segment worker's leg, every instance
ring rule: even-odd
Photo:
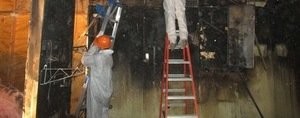
[[[94,109],[95,105],[92,105],[96,102],[95,99],[91,98],[93,97],[92,94],[91,90],[90,85],[88,85],[87,90],[86,103],[86,107],[87,111],[86,112],[87,118],[94,118],[93,115],[94,117],[93,112],[95,111],[93,111],[95,108]]]
[[[92,111],[90,110],[92,109],[91,105],[92,107],[91,103],[92,105],[91,101],[91,97],[90,88],[88,84],[86,91],[87,89],[86,103],[86,114],[87,118],[91,118],[92,116]]]
[[[108,110],[109,110],[110,101],[110,97],[108,98],[106,98],[101,101],[102,115],[102,117],[100,118],[108,118],[109,114]]]
[[[178,22],[179,30],[179,35],[181,40],[187,40],[188,36],[188,32],[187,28],[186,17],[185,11],[186,7],[185,9],[186,0],[176,0],[175,6],[176,10],[175,11]]]
[[[178,44],[178,45],[183,47],[184,46],[187,44],[188,34],[186,19],[185,10],[186,0],[177,0],[175,4],[175,9],[176,17],[178,21],[179,32],[180,40]]]
[[[103,105],[101,106],[103,106],[102,109],[102,117],[100,118],[109,118],[109,114],[108,109],[109,111],[109,106]]]
[[[87,118],[99,118],[99,116],[102,116],[102,111],[101,113],[102,109],[100,99],[100,95],[97,89],[93,84],[89,84],[89,85],[87,89],[87,99],[86,103],[87,111]]]
[[[176,34],[175,19],[175,9],[174,4],[178,1],[174,0],[164,0],[163,4],[165,17],[166,29],[167,34],[171,44],[176,44]]]

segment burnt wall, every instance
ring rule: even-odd
[[[75,4],[74,0],[63,1],[59,0],[45,0],[44,10],[43,23],[41,42],[41,50],[40,73],[39,82],[37,110],[37,117],[42,118],[46,118],[55,116],[60,117],[65,117],[69,111],[70,97],[70,80],[68,79],[64,81],[54,82],[50,82],[48,81],[58,79],[64,77],[64,75],[61,71],[55,74],[56,70],[50,71],[45,69],[58,68],[71,68],[72,53],[74,17]],[[49,82],[49,83],[45,84],[45,82]]]
[[[114,91],[111,104],[114,106],[110,111],[110,117],[114,118],[121,117],[156,117],[158,113],[160,91],[159,82],[161,75],[161,64],[164,35],[165,28],[164,24],[163,9],[160,7],[124,7],[117,35],[115,47],[114,60],[115,64],[113,70]],[[263,8],[264,9],[255,9],[258,16],[256,24],[258,30],[256,31],[259,42],[266,44],[271,48],[267,50],[269,56],[264,58],[266,61],[267,70],[263,67],[265,66],[261,61],[261,57],[255,58],[255,65],[253,69],[250,69],[246,75],[248,79],[247,84],[264,116],[268,118],[272,118],[276,116],[281,117],[297,117],[295,114],[297,101],[295,101],[295,91],[294,81],[295,77],[293,71],[298,69],[292,64],[299,63],[293,59],[298,59],[294,50],[288,58],[277,56],[272,48],[276,39],[271,38],[276,36],[275,31],[280,29],[273,29],[273,25],[274,13]],[[226,117],[230,118],[235,117],[260,117],[257,111],[247,93],[241,86],[236,83],[226,83],[226,86],[221,79],[234,78],[233,76],[224,77],[220,79],[216,77],[217,73],[211,72],[213,76],[208,77],[211,83],[217,85],[208,89],[208,100],[204,103],[199,104],[201,108],[201,115],[210,118]],[[218,6],[218,4],[213,4],[216,6],[201,6],[199,9],[195,8],[187,9],[187,16],[189,28],[189,32],[194,32],[196,28],[196,23],[203,19],[207,28],[208,42],[208,49],[214,51],[218,51],[223,54],[214,61],[208,61],[208,63],[201,62],[199,66],[204,66],[208,67],[219,66],[222,64],[226,65],[226,34],[224,34],[227,23],[227,10],[226,6]],[[227,95],[228,91],[233,99],[223,99],[221,95]],[[144,53],[150,53],[150,61],[144,60]],[[275,23],[279,24],[282,23],[278,21]],[[283,23],[279,26],[285,26]]]
[[[299,92],[300,86],[300,52],[299,54],[300,48],[300,43],[299,39],[300,35],[300,29],[299,31],[300,24],[296,21],[300,21],[300,9],[299,9],[297,4],[299,4],[300,2],[299,0],[289,0],[283,1],[269,0],[266,5],[265,8],[261,9],[260,8],[261,12],[257,15],[263,16],[261,20],[261,24],[266,24],[263,26],[267,26],[270,28],[264,31],[268,31],[265,34],[260,36],[270,36],[267,38],[261,38],[260,42],[262,42],[269,45],[269,46],[271,50],[275,50],[276,44],[284,44],[286,45],[288,50],[287,57],[287,61],[290,68],[292,68],[295,73],[295,79],[292,83],[296,88],[296,92],[298,104],[299,107],[300,95],[300,90]],[[260,29],[264,29],[266,28],[262,28]]]
[[[110,111],[110,117],[114,118],[123,117],[141,117],[150,118],[158,116],[159,101],[160,93],[161,65],[164,31],[164,25],[163,10],[159,9],[132,7],[125,7],[122,15],[116,40],[114,58],[115,65],[113,71],[114,91],[111,104],[114,106]],[[253,69],[249,69],[245,74],[248,78],[247,85],[264,117],[269,118],[278,117],[297,117],[296,111],[295,86],[292,84],[295,78],[293,72],[294,68],[289,58],[277,56],[275,50],[268,50],[268,56],[264,57],[268,69],[265,69],[260,57],[255,57],[255,65]],[[260,117],[258,112],[243,86],[237,82],[226,82],[226,79],[235,77],[230,75],[226,77],[217,77],[220,73],[210,71],[212,76],[207,76],[208,82],[205,86],[209,86],[204,92],[206,91],[207,101],[199,103],[200,109],[201,117],[218,118],[222,117],[227,118],[238,117],[247,118]],[[227,19],[222,19],[222,15],[226,17],[225,8],[216,8],[200,9],[203,13],[202,18],[208,21],[207,26],[209,42],[209,48],[218,51],[222,51],[226,46],[221,44],[226,44],[226,36],[217,30],[226,26]],[[196,29],[195,25],[199,20],[198,9],[187,9],[187,16],[189,27],[189,31],[192,32]],[[222,61],[210,61],[205,67],[218,66]],[[148,52],[151,56],[149,61],[144,61],[144,53]],[[157,51],[153,54],[153,46]],[[199,66],[203,67],[203,61]],[[226,51],[224,57],[226,60]],[[156,55],[153,62],[154,54]],[[227,73],[229,70],[224,69]],[[218,40],[215,43],[214,39]],[[199,85],[198,89],[202,88]]]

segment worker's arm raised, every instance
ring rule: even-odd
[[[95,52],[96,54],[99,50],[99,48],[97,46],[93,45],[91,45],[90,49],[87,51],[89,52],[87,52],[83,55],[82,60],[81,60],[84,65],[89,67],[95,63],[95,57],[94,59]]]

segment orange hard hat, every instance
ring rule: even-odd
[[[100,48],[101,49],[106,49],[111,47],[111,40],[110,36],[106,35],[101,35],[103,36],[96,37],[95,42],[94,40],[94,44]]]

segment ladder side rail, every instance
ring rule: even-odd
[[[110,14],[113,6],[113,4],[110,4],[104,17],[104,19],[100,30],[96,37],[98,37],[104,34],[104,33],[106,29],[107,23],[108,23]]]
[[[169,53],[169,44],[170,42],[167,36],[166,37],[166,48],[165,46],[166,51],[165,60],[166,67],[166,71],[165,86],[165,114],[168,115],[168,97],[169,95],[168,90],[169,84],[168,80],[169,76],[168,78],[169,72],[169,62],[168,64],[169,56],[170,56]]]
[[[182,56],[184,61],[188,61],[186,57],[186,47],[183,47],[182,50]],[[185,90],[184,95],[187,96],[188,94],[188,85],[190,82],[187,83],[185,80],[184,84],[184,88]],[[187,64],[183,64],[182,67],[183,65],[183,72],[184,76],[188,76],[187,69]],[[185,105],[184,110],[186,114],[188,110],[188,105],[187,105],[189,100],[184,100]]]
[[[194,110],[196,111],[194,111],[197,115],[198,118],[199,116],[199,109],[198,111],[199,108],[198,107],[196,93],[195,85],[195,81],[192,67],[192,65],[190,62],[189,66],[190,74],[192,75],[190,75],[192,78],[192,85],[193,83],[192,88],[192,93],[195,98],[194,99]],[[190,49],[188,45],[187,46],[187,56],[188,60],[191,60]]]
[[[115,39],[118,27],[120,18],[121,17],[122,7],[117,6],[119,7],[118,8],[115,18],[116,23],[115,21],[113,28],[112,35],[111,37],[114,39]]]
[[[186,48],[185,46],[182,50],[183,56],[183,60],[185,61],[189,61],[187,57],[187,53],[186,55],[187,51],[186,53]],[[184,68],[183,66],[184,70],[184,75],[187,75],[187,64],[183,64]]]
[[[108,16],[111,21],[115,21],[111,19],[114,17],[113,16],[117,10],[118,8],[118,6],[113,6],[113,9],[109,15],[110,16]]]
[[[113,48],[114,47],[115,39],[118,27],[120,18],[121,17],[122,7],[118,6],[117,5],[117,10],[118,8],[115,18],[115,20],[112,33],[111,38],[112,36],[112,47],[110,48]]]
[[[165,41],[164,49],[163,64],[162,74],[161,85],[161,94],[160,105],[159,118],[162,118],[162,113],[163,107],[162,109],[163,105],[162,107],[164,100],[163,102],[163,98],[165,98],[165,92],[164,94],[165,90],[164,92],[165,86],[165,81],[166,75],[167,77],[165,70],[166,72],[166,62],[165,58],[167,57],[165,57],[167,49],[165,48],[167,47],[166,40]],[[166,104],[163,106],[166,107]]]

